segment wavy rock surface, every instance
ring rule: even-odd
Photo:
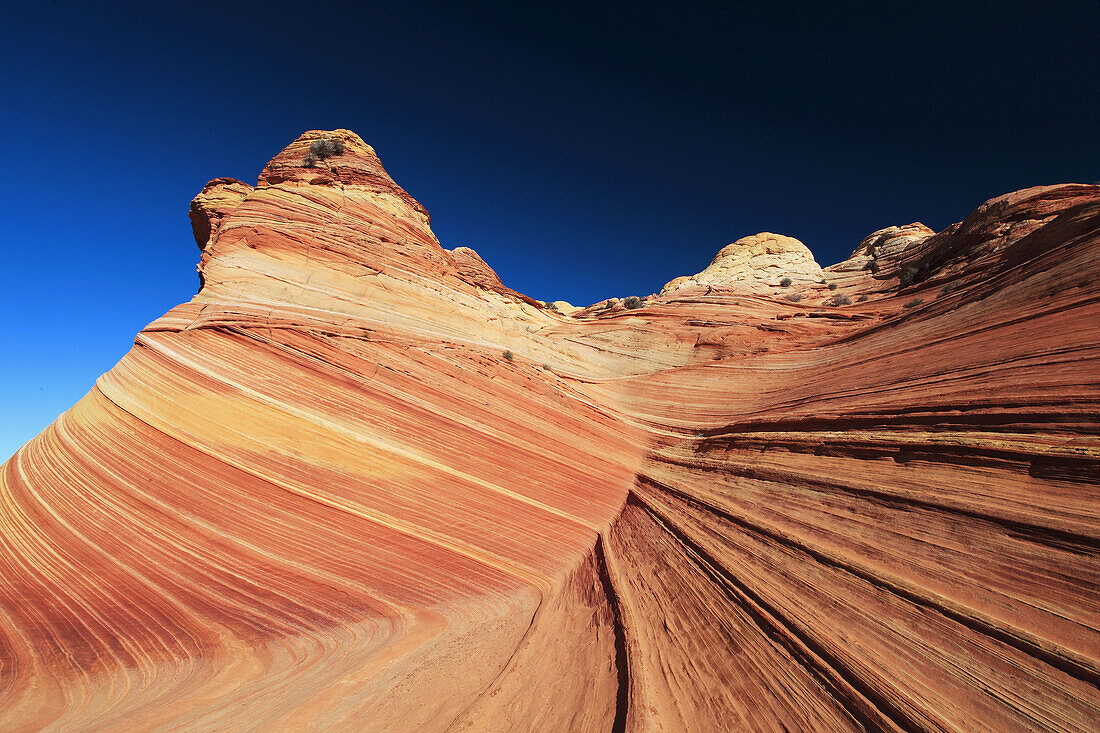
[[[724,269],[741,274],[670,290],[632,311],[619,304],[558,313],[507,288],[472,249],[443,250],[431,232],[427,212],[386,174],[373,150],[349,130],[307,132],[268,164],[256,186],[215,178],[191,204],[203,289],[139,333],[133,348],[88,395],[0,468],[0,730],[76,730],[1096,730],[1100,703],[1100,186],[1034,188],[987,202],[965,221],[935,235],[917,225],[878,232],[831,272],[840,289],[828,291],[812,258],[792,246]],[[329,137],[344,142],[344,152],[305,166],[311,143]]]

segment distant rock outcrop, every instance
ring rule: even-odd
[[[697,286],[718,287],[740,286],[757,287],[776,287],[785,278],[798,284],[823,282],[823,273],[809,249],[800,241],[791,237],[769,233],[758,233],[738,240],[720,250],[705,270],[692,276],[678,277],[665,284],[661,290],[662,296],[686,288]]]
[[[1100,186],[1045,186],[998,197],[940,234],[915,224],[876,231],[845,261],[823,271],[797,239],[761,233],[726,246],[702,273],[670,282],[659,296],[556,309],[510,290],[473,249],[442,249],[423,207],[388,176],[372,148],[348,130],[307,132],[267,164],[255,188],[229,178],[210,181],[191,204],[191,221],[201,252],[202,291],[141,330],[131,351],[80,401],[0,468],[0,730],[950,731],[1095,731],[1100,710]]]
[[[848,259],[825,269],[842,280],[861,276],[864,271],[868,271],[878,279],[882,280],[898,277],[901,270],[901,258],[903,253],[915,244],[921,242],[935,233],[923,224],[918,222],[898,227],[894,226],[878,230],[862,240],[859,246]]]

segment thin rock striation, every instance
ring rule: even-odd
[[[876,231],[844,262],[822,270],[798,240],[762,233],[728,246],[706,270],[628,308],[617,299],[583,309],[553,308],[510,290],[473,249],[440,247],[425,209],[389,177],[372,148],[348,130],[306,132],[266,165],[256,185],[216,178],[192,202],[190,217],[201,255],[201,292],[141,330],[130,352],[82,399],[0,468],[0,730],[71,730],[1092,731],[1100,716],[1100,187],[1075,184],[1034,188],[993,199],[941,233],[916,224]],[[341,152],[311,158],[318,140]]]

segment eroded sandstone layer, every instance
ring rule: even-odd
[[[0,730],[434,730],[1089,731],[1100,716],[1100,186],[1045,186],[999,197],[939,234],[917,224],[876,231],[843,263],[821,270],[798,240],[764,233],[728,246],[709,268],[632,308],[617,300],[566,313],[511,291],[473,250],[439,246],[424,208],[390,179],[371,148],[349,130],[307,132],[268,164],[255,187],[230,179],[213,179],[191,204],[203,289],[140,332],[131,351],[79,402],[0,469]],[[311,143],[339,138],[344,152],[307,162]]]

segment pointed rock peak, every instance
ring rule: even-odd
[[[504,285],[500,277],[490,265],[472,248],[460,246],[446,251],[458,272],[459,277],[465,281],[479,288],[496,292],[521,301],[536,307],[540,307],[541,303]]]
[[[334,186],[359,186],[374,192],[394,194],[426,217],[427,211],[391,178],[384,168],[374,149],[355,133],[346,129],[314,130],[305,132],[268,162],[259,177],[258,186],[278,185],[283,183]]]
[[[504,285],[499,276],[484,260],[476,251],[468,247],[457,247],[448,251],[455,263],[461,277],[471,283],[483,287],[490,288]]]
[[[389,177],[385,172],[373,148],[365,143],[356,133],[341,129],[331,131],[313,130],[305,132],[269,161],[259,176],[259,185],[298,182],[318,184],[354,183],[342,178],[340,174],[350,174],[351,179],[368,175]]]
[[[823,278],[822,270],[807,247],[795,238],[768,232],[764,232],[742,238],[720,250],[705,270],[692,276],[675,278],[662,288],[661,294],[696,285],[719,287],[740,284],[767,286],[777,285],[784,278],[802,282],[820,282]]]

